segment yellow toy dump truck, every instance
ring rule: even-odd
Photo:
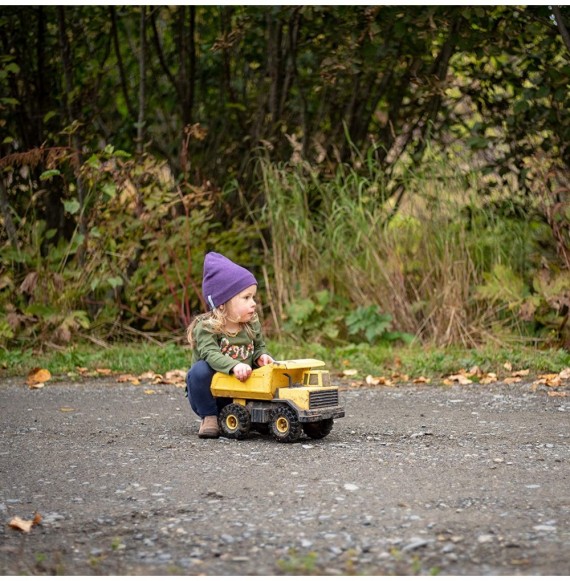
[[[339,404],[339,388],[331,385],[329,371],[314,369],[325,365],[324,362],[314,359],[299,359],[278,362],[255,369],[245,382],[240,381],[232,375],[216,373],[213,378],[211,386],[212,394],[216,397],[231,398],[232,402],[225,406],[219,415],[219,423],[221,434],[229,438],[241,439],[247,436],[251,430],[271,434],[278,442],[296,442],[303,433],[314,439],[319,439],[328,435],[332,429],[335,418],[345,417],[344,408]]]

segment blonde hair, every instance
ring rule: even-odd
[[[194,336],[194,330],[198,322],[204,321],[204,329],[214,334],[226,334],[226,325],[228,320],[226,311],[225,304],[215,308],[209,312],[196,316],[191,322],[186,331],[187,339],[192,349],[196,344]],[[249,323],[239,323],[241,328],[246,330],[249,337],[253,339],[255,335],[254,331],[250,323],[260,320],[256,312]]]

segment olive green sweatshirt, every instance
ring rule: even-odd
[[[254,333],[253,340],[244,328],[235,336],[213,333],[209,330],[203,321],[199,321],[194,328],[193,334],[195,341],[195,346],[193,352],[193,364],[199,360],[205,360],[214,370],[228,374],[239,363],[245,363],[254,368],[256,360],[263,354],[267,353],[266,345],[261,332],[260,322],[250,323]]]

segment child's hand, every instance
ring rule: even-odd
[[[274,363],[274,360],[270,355],[266,354],[262,354],[258,359],[256,363],[260,367],[273,363]]]
[[[238,363],[233,369],[234,376],[242,382],[248,379],[252,372],[252,368],[248,365],[244,363]]]

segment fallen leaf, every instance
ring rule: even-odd
[[[185,387],[186,383],[186,377],[187,373],[185,370],[178,369],[172,370],[165,373],[163,381],[164,383],[171,384],[178,386]]]
[[[430,378],[427,378],[423,376],[421,376],[419,377],[414,379],[413,382],[415,384],[426,383],[430,383]]]
[[[100,375],[110,375],[112,374],[112,370],[111,369],[103,368],[98,368],[94,371]]]
[[[130,382],[134,385],[139,385],[140,383],[139,379],[135,376],[130,374],[122,374],[124,375],[120,375],[117,379],[117,382],[122,383]]]
[[[474,366],[469,370],[468,375],[471,376],[476,377],[480,377],[483,375],[479,367],[480,366]]]
[[[358,372],[358,370],[354,369],[346,369],[344,370],[343,371],[343,375],[346,376],[352,376],[357,374]]]
[[[141,374],[137,377],[141,380],[153,380],[160,375],[153,371],[148,371],[146,372]]]
[[[466,385],[471,384],[474,382],[462,374],[456,374],[448,377],[447,379],[452,382],[456,382],[462,385]]]
[[[29,533],[32,527],[37,525],[41,522],[42,518],[39,513],[35,513],[33,520],[25,520],[19,517],[15,517],[11,519],[8,525],[13,528],[24,532]]]
[[[75,411],[74,408],[68,407],[63,407],[59,409],[61,410],[59,411],[64,412],[66,413]]]
[[[381,385],[392,386],[393,382],[389,379],[383,376],[379,377],[373,377],[372,375],[368,375],[366,378],[366,384],[371,385]]]
[[[567,393],[564,391],[559,392],[555,391],[549,391],[548,394],[548,396],[553,397],[567,397]]]
[[[542,377],[538,380],[540,381],[540,379],[544,379],[544,384],[548,386],[549,387],[557,387],[561,385],[562,381],[559,375],[555,374],[550,374],[546,376],[540,376]]]
[[[530,370],[528,369],[524,369],[526,370],[521,370],[512,372],[511,375],[514,377],[523,377],[529,375]]]
[[[356,388],[361,387],[366,384],[363,383],[365,382],[359,381],[353,381],[350,383],[350,387]]]
[[[51,374],[48,369],[38,368],[34,368],[28,376],[27,380],[27,384],[31,387],[35,387],[39,384],[43,384],[47,381],[51,379]]]
[[[146,389],[145,391],[144,389],[144,394],[149,395],[157,394],[156,393],[156,391],[152,389]]]
[[[504,369],[505,369],[510,372],[511,370],[512,372],[512,364],[509,362],[507,362],[503,365]]]
[[[521,377],[513,376],[512,377],[508,377],[504,379],[504,383],[506,384],[510,384],[517,383],[522,381],[522,379]]]
[[[566,368],[559,373],[559,377],[564,380],[569,379],[570,379],[570,368]]]
[[[494,373],[489,373],[480,379],[480,383],[484,385],[496,382],[497,380],[497,375]]]

